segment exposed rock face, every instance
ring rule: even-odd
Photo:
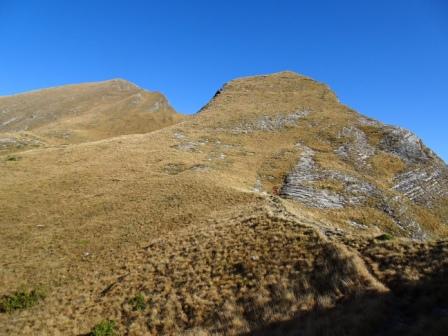
[[[320,168],[313,159],[314,151],[308,147],[299,145],[302,150],[302,154],[294,170],[287,175],[280,192],[281,196],[293,199],[310,207],[324,209],[340,209],[365,205],[366,201],[371,200],[375,207],[389,216],[401,230],[414,239],[424,239],[426,235],[421,226],[413,215],[406,198],[413,201],[426,202],[448,196],[446,185],[446,175],[443,179],[440,170],[432,171],[431,175],[426,171],[412,171],[401,175],[396,178],[400,181],[393,189],[400,194],[392,194],[360,178],[339,171]],[[327,183],[338,186],[336,190],[325,187]]]
[[[396,154],[406,161],[413,163],[420,162],[428,160],[430,156],[427,148],[423,144],[421,140],[413,133],[403,128],[395,127],[385,127],[384,130],[385,135],[381,141],[379,146],[382,150]]]
[[[277,131],[287,127],[291,127],[295,126],[298,121],[302,118],[306,116],[311,112],[305,109],[299,109],[298,111],[288,114],[279,114],[275,116],[264,116],[257,119],[253,121],[248,121],[242,122],[238,125],[234,127],[229,131],[234,134],[244,134],[251,133],[257,131]]]
[[[395,154],[407,163],[406,171],[400,174],[395,177],[393,189],[401,193],[410,200],[426,207],[432,207],[433,203],[448,197],[448,169],[444,162],[428,148],[424,144],[415,134],[406,129],[394,127],[384,127],[384,136],[379,145],[382,150]]]
[[[430,207],[434,201],[444,197],[448,197],[448,173],[446,167],[431,166],[429,167],[419,167],[413,170],[404,173],[397,176],[395,180],[396,182],[394,189],[402,193],[411,200]]]
[[[29,133],[7,133],[1,134],[0,132],[0,154],[5,153],[21,150],[34,148],[43,146],[46,144],[42,140],[36,137]]]
[[[421,225],[413,215],[411,210],[404,196],[402,195],[389,196],[383,193],[379,195],[382,198],[378,208],[383,211],[391,217],[395,223],[405,235],[417,240],[422,240],[428,237],[422,228]]]
[[[313,159],[314,151],[307,147],[303,147],[303,153],[298,163],[295,168],[286,178],[281,190],[281,195],[292,198],[305,204],[312,207],[323,208],[343,208],[344,206],[361,204],[367,196],[371,195],[375,189],[371,184],[361,181],[355,177],[341,172],[329,170],[324,170],[318,167]],[[318,188],[313,186],[313,182],[319,181],[329,181],[338,183],[342,189],[338,192],[323,188]]]
[[[354,126],[349,126],[343,128],[340,134],[340,138],[344,139],[345,143],[339,147],[336,151],[337,154],[346,160],[352,160],[357,166],[362,167],[368,165],[367,160],[375,154],[375,148],[368,143],[368,139],[366,135],[363,131],[359,129]]]
[[[0,140],[0,151],[5,150],[11,148],[21,148],[27,146],[39,146],[40,144],[41,143],[37,140],[33,139],[19,139],[15,137],[1,137]]]
[[[322,177],[322,174],[316,169],[313,157],[314,153],[310,148],[304,147],[302,156],[294,170],[286,178],[285,183],[282,187],[280,194],[286,197],[290,197],[309,206],[323,208],[342,208],[344,204],[344,199],[337,194],[328,190],[324,190],[313,188],[310,183]]]

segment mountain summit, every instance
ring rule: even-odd
[[[408,130],[384,124],[366,117],[341,104],[328,86],[292,72],[282,72],[271,75],[242,78],[227,83],[203,109],[198,117],[201,126],[206,124],[216,132],[234,136],[249,143],[255,137],[272,151],[257,172],[257,184],[269,193],[273,188],[279,191],[280,196],[298,201],[314,208],[337,209],[350,208],[350,217],[346,221],[363,222],[366,214],[369,213],[369,222],[384,228],[387,224],[390,229],[398,234],[420,239],[440,231],[445,232],[448,219],[445,211],[448,192],[448,171],[445,163],[414,134]],[[284,165],[280,170],[265,171],[266,167],[273,166]]]
[[[27,131],[45,139],[46,145],[34,150],[8,152],[0,158],[0,285],[0,311],[0,329],[9,334],[83,334],[105,325],[127,335],[352,335],[439,334],[446,329],[448,249],[448,167],[413,132],[368,118],[340,103],[328,86],[290,71],[275,74],[237,79],[225,84],[200,112],[190,117],[178,118],[159,94],[147,93],[127,82],[116,81],[59,88],[0,99],[3,129],[13,135]],[[30,295],[38,302],[13,311],[10,301]],[[143,119],[160,111],[170,116],[153,131],[151,119]],[[63,146],[56,140],[59,129],[73,135],[73,141]],[[40,287],[46,289],[46,298],[32,296]],[[34,121],[32,114],[43,116]]]
[[[23,149],[46,145],[69,144],[98,140],[126,134],[145,133],[168,126],[181,120],[181,116],[176,113],[162,94],[143,90],[131,82],[120,79],[115,79],[102,82],[71,85],[39,90],[28,93],[4,97],[0,97],[0,151]]]

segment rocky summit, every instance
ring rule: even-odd
[[[372,120],[341,103],[329,86],[293,72],[282,72],[269,75],[240,78],[225,84],[199,112],[191,116],[179,116],[161,94],[149,92],[123,80],[60,87],[0,98],[0,335],[98,335],[101,330],[120,335],[351,335],[444,334],[448,328],[448,169],[445,163],[411,131]]]

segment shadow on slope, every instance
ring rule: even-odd
[[[445,268],[435,272],[431,275],[414,282],[401,283],[397,282],[393,283],[389,293],[371,293],[342,300],[334,308],[328,309],[318,308],[287,321],[274,323],[244,335],[246,336],[279,335],[347,335],[445,335],[448,328],[448,269]]]

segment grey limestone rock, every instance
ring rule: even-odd
[[[341,138],[347,139],[347,142],[340,146],[335,152],[341,157],[347,160],[351,160],[359,167],[363,167],[368,166],[367,160],[373,155],[375,154],[375,148],[368,143],[367,137],[363,131],[353,126],[348,127],[344,127],[338,136]]]
[[[367,197],[376,191],[376,188],[372,185],[355,177],[339,171],[322,169],[316,165],[313,158],[314,154],[313,150],[303,145],[301,158],[293,171],[288,174],[282,187],[280,193],[282,196],[294,199],[307,205],[312,207],[323,208],[342,208],[349,205],[354,205],[361,204]],[[343,193],[337,193],[331,190],[318,188],[314,187],[312,183],[321,180],[331,180],[336,181],[342,184],[344,189]]]
[[[388,126],[384,128],[385,134],[379,145],[380,149],[397,155],[401,158],[408,162],[414,163],[428,160],[432,155],[432,154],[415,134],[404,128]]]
[[[274,116],[263,116],[257,119],[243,122],[233,127],[230,132],[234,134],[246,134],[251,133],[257,131],[276,131],[287,127],[291,127],[295,126],[298,120],[306,116],[311,112],[305,109],[300,109],[292,113],[282,114]]]
[[[444,197],[448,197],[448,170],[446,167],[438,166],[431,166],[427,167],[419,167],[401,174],[396,177],[395,180],[396,184],[394,185],[393,189],[402,193],[411,200],[426,206],[431,206],[434,200]]]

